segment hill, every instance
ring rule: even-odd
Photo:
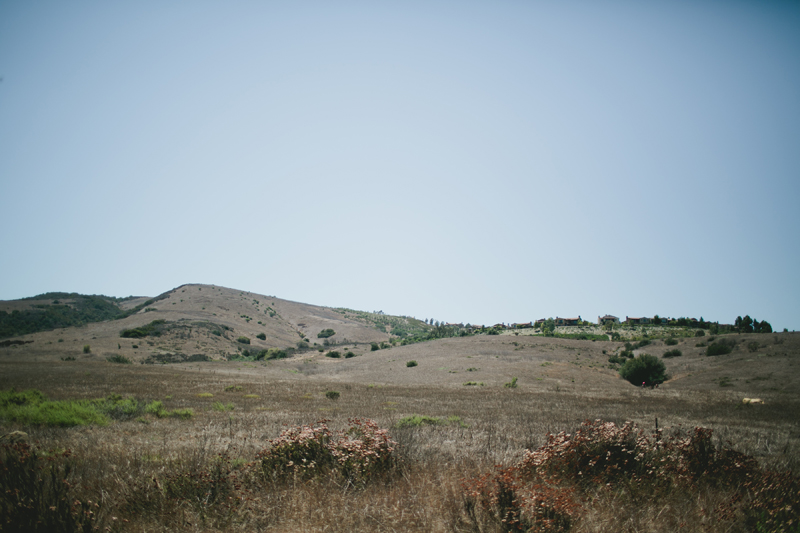
[[[222,360],[278,348],[285,351],[314,349],[324,346],[351,343],[355,345],[388,342],[393,333],[423,332],[428,327],[420,321],[404,317],[396,317],[309,305],[260,294],[209,285],[187,284],[153,298],[143,297],[118,298],[61,293],[50,293],[24,300],[0,302],[0,326],[5,326],[3,338],[15,339],[4,343],[17,354],[36,359],[85,356],[90,358],[122,356],[135,361],[177,362],[189,359]],[[88,344],[89,352],[84,354],[83,350]]]

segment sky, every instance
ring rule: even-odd
[[[778,329],[800,327],[800,2],[721,0],[619,1],[238,1],[0,1],[0,299],[9,300],[55,291],[118,296],[159,294],[185,283],[207,283],[313,304],[476,324],[523,322],[545,317],[686,316],[727,323],[747,314]]]

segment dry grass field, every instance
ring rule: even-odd
[[[369,342],[383,338],[336,321],[341,314],[315,317],[314,328],[349,329],[348,343],[299,353],[276,361],[212,361],[172,364],[119,364],[106,361],[103,353],[117,354],[119,324],[107,323],[71,330],[35,334],[33,344],[0,349],[0,390],[36,388],[53,400],[97,399],[115,395],[135,398],[142,406],[159,400],[167,411],[191,409],[195,415],[186,420],[143,412],[102,425],[61,428],[4,423],[1,433],[23,430],[36,450],[52,454],[69,450],[69,499],[82,501],[94,514],[89,526],[116,531],[644,531],[753,531],[769,522],[750,511],[758,494],[700,477],[688,491],[677,476],[661,485],[611,482],[571,492],[569,513],[553,502],[550,515],[504,522],[491,513],[502,503],[502,491],[484,508],[473,495],[498,465],[511,468],[548,441],[548,434],[575,433],[584,421],[633,422],[649,436],[658,428],[666,435],[699,427],[713,429],[713,445],[753,457],[760,468],[800,475],[800,334],[736,335],[732,354],[706,357],[700,339],[683,337],[675,347],[656,340],[638,351],[660,356],[669,349],[682,349],[683,356],[664,360],[671,378],[657,389],[641,389],[623,381],[607,359],[623,348],[623,343],[506,335],[453,338],[371,351]],[[259,456],[282,431],[324,420],[333,432],[349,428],[353,418],[372,419],[398,443],[394,454],[400,464],[364,483],[353,483],[330,472],[311,477],[293,476],[278,478],[259,467]],[[312,332],[307,310],[274,301],[287,324],[304,324]],[[324,356],[330,350],[353,351],[356,357],[336,359]],[[781,496],[798,508],[800,495],[789,493]],[[551,481],[537,489],[542,495],[557,490]],[[94,344],[90,355],[73,349],[88,342]],[[227,316],[237,333],[252,323],[242,324]],[[744,397],[763,399],[763,404],[743,405]],[[782,526],[797,532],[797,522],[784,521]],[[73,353],[75,361],[63,361],[64,353]],[[409,423],[414,414],[429,418]],[[515,388],[504,386],[517,377]],[[169,298],[158,303],[173,307]]]

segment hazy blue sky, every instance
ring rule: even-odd
[[[188,282],[210,283],[309,303],[472,323],[519,322],[550,316],[693,316],[727,323],[746,313],[777,328],[800,328],[800,1],[620,1],[190,2],[168,1],[105,2],[0,0],[0,300],[54,291],[152,296]]]

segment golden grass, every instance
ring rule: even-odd
[[[616,384],[604,389],[601,380],[581,389],[562,376],[580,375],[603,376],[591,363],[601,361],[600,350],[612,344],[558,340],[559,347],[579,346],[566,354],[574,360],[579,349],[587,367],[574,374],[577,364],[564,362],[555,350],[551,366],[542,369],[540,360],[531,357],[531,367],[538,373],[563,365],[565,374],[539,382],[529,373],[515,390],[502,385],[521,371],[494,376],[486,370],[490,363],[464,359],[463,370],[475,367],[474,375],[488,385],[481,387],[462,387],[464,376],[456,375],[449,387],[427,383],[373,386],[370,382],[341,380],[334,371],[326,376],[297,361],[239,370],[240,362],[173,365],[114,365],[103,362],[0,362],[0,388],[37,388],[53,399],[99,398],[114,393],[148,402],[160,399],[167,410],[191,408],[196,415],[191,420],[148,418],[143,421],[116,422],[107,427],[53,428],[4,426],[3,433],[22,428],[41,448],[70,449],[81,464],[75,472],[75,493],[102,504],[99,519],[131,531],[473,531],[463,505],[462,480],[490,471],[495,465],[513,465],[525,451],[543,445],[547,434],[574,430],[585,420],[634,421],[644,428],[704,426],[714,429],[716,436],[771,468],[800,472],[800,433],[796,432],[800,411],[799,393],[769,392],[767,405],[742,406],[739,395],[718,385],[678,389],[643,390]],[[388,482],[370,485],[364,490],[345,489],[327,478],[310,483],[276,484],[259,478],[244,466],[285,428],[327,419],[332,430],[346,427],[348,417],[372,418],[399,442],[404,466],[400,474]],[[714,530],[713,524],[703,523],[701,509],[712,509],[724,495],[709,492],[693,499],[677,493],[656,503],[636,502],[617,494],[597,494],[603,506],[592,506],[573,530],[582,531],[694,531]],[[223,505],[164,498],[163,482],[178,473],[209,469],[221,452],[229,457],[245,498]],[[460,419],[460,423],[397,428],[399,420],[414,415]],[[409,353],[421,362],[418,369],[405,369],[405,358],[396,357],[404,372],[446,366],[427,361],[418,346]],[[215,411],[204,393],[226,404],[235,403],[235,411]],[[335,402],[324,395],[332,389],[341,393]],[[397,348],[380,355],[395,358],[401,350]],[[535,338],[539,351],[547,349]]]

